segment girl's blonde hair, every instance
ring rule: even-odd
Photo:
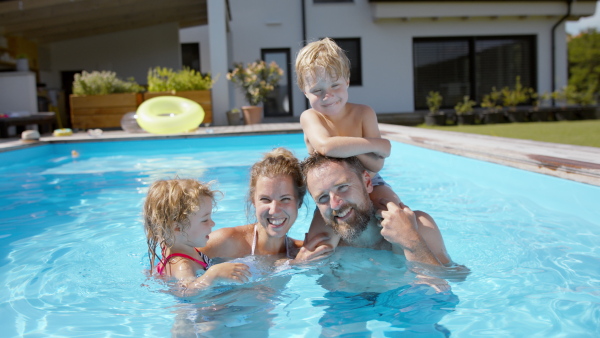
[[[347,81],[350,81],[350,62],[344,50],[339,47],[331,38],[324,38],[320,40],[312,42],[308,44],[300,50],[296,58],[295,68],[297,84],[303,92],[307,84],[305,79],[315,79],[318,70],[324,70],[329,77],[336,80],[341,77]]]
[[[306,193],[306,186],[304,182],[299,160],[295,157],[291,151],[285,148],[279,147],[264,155],[263,159],[255,163],[252,167],[250,173],[250,181],[247,199],[247,213],[249,216],[253,203],[253,198],[255,194],[257,180],[261,177],[273,178],[279,175],[282,175],[291,177],[296,197],[299,202],[298,209],[302,206],[303,200]]]
[[[150,264],[150,271],[152,271],[156,258],[159,256],[156,251],[157,247],[161,247],[161,253],[164,253],[165,249],[173,246],[175,238],[175,230],[178,229],[184,232],[190,225],[188,215],[198,210],[201,196],[205,196],[211,199],[213,208],[216,204],[215,195],[220,192],[210,189],[210,184],[200,182],[194,179],[177,179],[160,180],[153,183],[150,187],[148,191],[143,210],[144,224],[144,229],[146,234]],[[161,254],[160,260],[164,259],[164,254]]]

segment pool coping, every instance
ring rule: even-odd
[[[600,148],[560,144],[527,140],[428,129],[387,124],[379,124],[382,136],[394,141],[517,168],[597,186],[600,186]],[[300,124],[296,122],[289,123],[268,123],[238,126],[218,126],[207,128],[203,127],[192,133],[167,135],[157,135],[145,133],[128,133],[124,131],[105,131],[101,136],[93,137],[82,131],[71,136],[56,137],[52,136],[41,137],[40,141],[27,143],[17,139],[6,140],[0,143],[0,152],[28,148],[46,144],[80,142],[95,142],[110,141],[213,137],[222,136],[298,133],[302,132]]]

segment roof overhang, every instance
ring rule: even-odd
[[[178,23],[180,28],[207,24],[207,0],[55,0],[0,0],[0,34],[20,36],[39,43],[45,43],[72,39],[174,22]]]
[[[473,18],[489,18],[496,19],[502,17],[515,17],[519,18],[536,17],[563,17],[567,11],[567,1],[540,0],[522,1],[488,1],[484,0],[474,1],[431,1],[427,0],[411,1],[369,0],[374,21],[393,19],[407,20],[422,19],[445,19],[458,18],[462,19]],[[596,0],[579,0],[572,2],[570,20],[576,20],[580,17],[594,15],[596,7]]]

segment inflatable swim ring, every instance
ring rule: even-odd
[[[137,121],[140,127],[148,132],[156,134],[171,134],[187,132],[196,129],[204,119],[205,113],[202,107],[197,103],[191,100],[185,98],[174,96],[159,96],[145,101],[138,107],[137,114]]]
[[[63,129],[58,129],[54,130],[53,135],[56,136],[71,136],[73,133],[71,129],[69,128],[61,128]]]

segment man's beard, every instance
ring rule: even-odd
[[[354,216],[346,221],[339,221],[333,213],[328,217],[324,217],[325,223],[333,228],[336,234],[340,235],[344,241],[351,242],[358,238],[366,229],[375,214],[375,210],[371,201],[367,199],[367,205],[360,209],[357,204],[346,204],[340,211],[344,211],[349,208],[353,208]],[[339,211],[334,214],[339,214]]]

